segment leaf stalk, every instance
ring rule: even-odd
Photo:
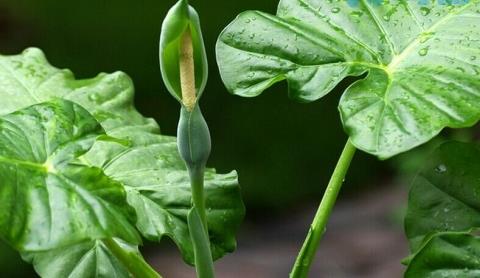
[[[321,240],[326,230],[326,226],[334,206],[348,170],[357,148],[348,140],[343,150],[332,175],[320,204],[302,247],[298,255],[290,276],[292,278],[307,278],[310,269]]]

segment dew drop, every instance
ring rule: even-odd
[[[435,168],[435,171],[438,173],[443,173],[447,171],[447,167],[443,164],[441,164],[439,165]]]
[[[470,59],[472,61],[476,60],[478,58],[475,56],[471,56]]]
[[[426,56],[428,53],[428,49],[429,51],[428,47],[426,47],[421,49],[420,49],[418,53],[420,56]]]
[[[95,93],[94,94],[90,94],[88,97],[89,100],[92,101],[97,102],[99,100],[99,96]]]
[[[331,11],[333,13],[339,13],[340,12],[340,8],[336,7],[334,8],[332,8]]]
[[[431,10],[429,8],[425,7],[421,7],[420,10],[423,16],[428,16],[426,15],[430,14]]]

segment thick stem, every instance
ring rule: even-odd
[[[120,262],[125,266],[133,277],[138,278],[161,278],[161,275],[156,272],[152,267],[143,260],[140,255],[135,252],[130,252],[126,250],[121,247],[112,239],[104,239],[103,242]]]
[[[182,96],[182,101],[188,111],[192,111],[195,105],[196,101],[195,73],[194,59],[194,55],[192,39],[191,34],[190,28],[188,26],[181,39],[180,54],[179,69],[180,67],[180,76]]]
[[[348,140],[340,157],[327,187],[319,207],[317,211],[301,250],[300,251],[290,276],[292,278],[305,278],[308,276],[309,270],[313,261],[321,239],[326,230],[326,226],[329,218],[350,165],[356,150],[349,140]]]
[[[214,272],[213,259],[211,253],[210,244],[207,221],[204,188],[204,167],[200,168],[196,168],[190,169],[189,168],[192,192],[192,203],[200,221],[200,225],[192,225],[192,221],[189,221],[189,228],[192,240],[198,242],[194,242],[195,263],[197,275],[198,278],[214,278]],[[203,233],[193,229],[199,229],[203,230]]]
[[[206,206],[205,201],[206,203],[204,188],[204,169],[190,169],[190,176],[192,192],[192,201],[193,205],[197,210],[201,220],[202,225],[208,237],[208,229],[206,211]]]

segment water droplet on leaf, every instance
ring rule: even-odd
[[[428,47],[426,47],[421,49],[420,49],[418,53],[420,56],[426,56],[428,53],[428,49],[429,51]]]
[[[420,10],[422,14],[422,15],[427,16],[429,13],[430,15],[431,10],[429,8],[425,7],[421,7]]]
[[[443,164],[441,164],[439,165],[435,168],[435,171],[438,173],[443,173],[447,171],[447,167]]]

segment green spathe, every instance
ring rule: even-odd
[[[209,129],[198,105],[196,105],[191,113],[184,107],[182,107],[179,121],[177,134],[178,138],[178,146],[181,157],[189,168],[196,171],[203,171],[211,151],[211,142]]]
[[[250,97],[256,96],[276,82],[287,80],[289,84],[289,96],[302,101],[315,101],[334,89],[337,84],[348,76],[358,76],[366,73],[366,77],[353,83],[341,97],[339,108],[344,128],[357,148],[384,159],[413,148],[428,141],[446,127],[458,128],[472,126],[480,117],[480,40],[480,0],[471,0],[468,4],[457,6],[436,5],[422,6],[414,1],[390,1],[379,6],[363,0],[357,7],[352,7],[345,1],[297,0],[281,0],[276,16],[256,11],[250,11],[240,14],[220,35],[217,45],[217,59],[223,80],[229,90],[238,95]]]
[[[181,38],[187,28],[190,28],[192,39],[195,70],[195,82],[197,101],[201,96],[205,88],[208,77],[208,63],[201,30],[199,17],[194,8],[188,5],[187,1],[181,0],[176,3],[170,10],[164,20],[160,38],[160,46],[159,50],[160,64],[163,80],[170,94],[182,104],[182,98],[180,74],[179,58],[181,43]]]

